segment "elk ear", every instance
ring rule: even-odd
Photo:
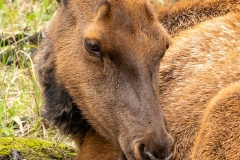
[[[62,5],[67,6],[68,2],[68,0],[57,0],[58,4]]]
[[[151,21],[157,20],[156,19],[156,12],[152,6],[153,5],[151,5],[148,3],[144,3],[144,7],[143,10],[146,14],[147,17],[145,18],[147,18]]]
[[[97,12],[97,21],[102,20],[109,17],[111,8],[110,3],[107,1],[103,1],[105,2],[101,3],[99,8]]]

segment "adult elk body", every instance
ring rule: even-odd
[[[236,8],[239,6],[239,1],[231,0],[226,1],[220,0],[214,0],[215,4],[226,4],[233,6],[222,14],[212,16],[206,15],[210,20],[198,25],[191,25],[192,29],[171,30],[159,14],[159,19],[174,37],[172,45],[161,63],[160,71],[159,88],[157,76],[160,62],[169,44],[169,38],[162,26],[158,23],[154,13],[149,5],[145,1],[127,0],[106,1],[62,0],[59,4],[59,9],[51,24],[46,36],[41,45],[41,51],[38,55],[36,67],[44,93],[46,116],[66,134],[71,134],[79,147],[78,159],[138,159],[170,159],[173,155],[173,138],[167,133],[160,105],[163,104],[166,117],[171,134],[176,137],[177,153],[177,159],[184,159],[204,157],[212,159],[213,154],[208,156],[208,152],[200,150],[207,144],[195,142],[197,133],[201,129],[198,139],[205,139],[204,134],[208,125],[208,116],[206,116],[200,128],[202,116],[210,101],[222,89],[232,82],[239,80],[239,53],[239,14]],[[178,15],[189,10],[189,6],[180,5],[181,9],[158,13],[172,15],[178,11]],[[194,10],[197,14],[201,9],[206,7],[208,1],[203,1],[198,9]],[[210,141],[213,146],[218,144],[221,139]],[[230,147],[225,154],[237,152]],[[210,107],[208,114],[213,112],[216,108]],[[229,96],[239,90],[228,91]],[[237,105],[240,100],[237,98],[233,100]],[[220,54],[223,61],[217,62]],[[212,71],[209,65],[217,66]],[[216,113],[225,116],[225,111]],[[219,119],[210,123],[216,123],[223,119]],[[239,124],[235,118],[233,125]],[[208,134],[216,134],[217,130],[213,131]],[[201,2],[189,5],[193,7]],[[225,131],[226,127],[217,129]],[[178,24],[179,16],[174,24]],[[177,26],[184,26],[184,22]],[[188,21],[195,22],[193,18]],[[216,97],[215,101],[222,98]],[[215,102],[210,104],[215,107]],[[214,12],[214,8],[208,8]],[[232,68],[235,72],[229,72]],[[237,84],[229,87],[234,88]],[[226,41],[226,37],[231,38]],[[216,41],[219,37],[221,41]]]
[[[240,0],[205,0],[201,1],[193,0],[195,1],[180,2],[173,6],[159,9],[159,19],[174,38],[172,39],[172,43],[161,62],[160,68],[159,81],[160,103],[163,107],[168,127],[170,132],[176,140],[177,155],[175,159],[180,159],[184,160],[191,159],[203,160],[222,159],[232,159],[236,160],[240,159],[240,117],[240,70],[239,66],[240,62]]]

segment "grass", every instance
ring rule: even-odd
[[[56,4],[54,0],[8,0],[10,1],[0,0],[0,79],[0,137],[13,137],[15,136],[20,137],[39,138],[47,140],[63,141],[64,137],[53,127],[50,127],[48,123],[41,117],[42,108],[41,107],[42,103],[39,91],[39,86],[34,73],[34,69],[32,59],[32,54],[37,51],[38,43],[34,44],[26,40],[28,36],[38,32],[40,32],[46,28],[50,20],[56,9]]]

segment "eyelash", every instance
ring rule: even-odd
[[[86,50],[94,56],[96,56],[102,59],[101,50],[99,43],[95,40],[91,40],[87,39],[85,41],[85,46]]]

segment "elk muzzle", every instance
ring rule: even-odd
[[[123,142],[125,139],[125,143],[121,144],[121,140],[120,139],[120,143],[123,153],[121,159],[122,160],[173,160],[175,156],[174,138],[173,140],[173,138],[169,133],[165,132],[161,135],[151,134],[147,134],[141,138],[138,139],[131,142],[128,141],[131,141],[127,138],[127,134],[122,140]]]

